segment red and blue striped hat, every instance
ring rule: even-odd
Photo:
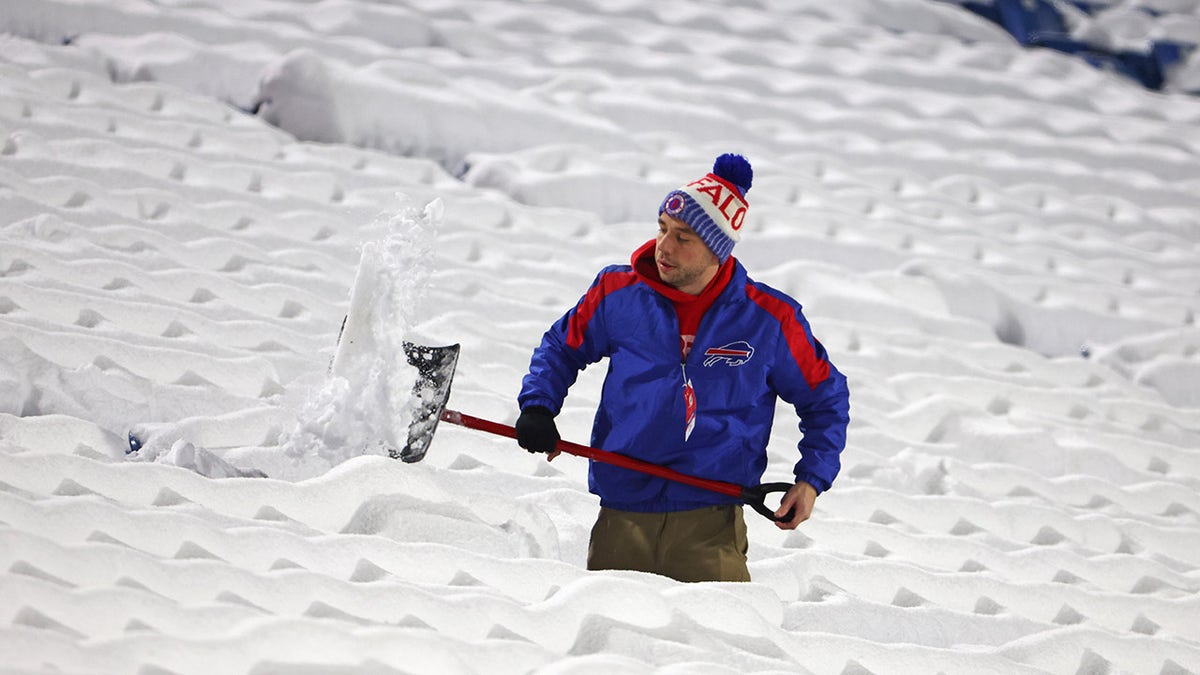
[[[753,172],[750,164],[742,155],[726,153],[715,159],[712,172],[669,193],[661,204],[659,212],[681,220],[690,226],[723,264],[728,259],[734,246],[739,240],[748,210],[745,194],[751,187]]]

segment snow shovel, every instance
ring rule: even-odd
[[[420,377],[414,385],[413,398],[419,404],[410,426],[406,447],[393,455],[407,462],[418,462],[425,456],[439,421],[516,439],[515,427],[480,418],[446,408],[459,352],[459,345],[432,347],[405,342],[404,347],[408,360],[418,371]],[[794,508],[780,519],[764,502],[768,494],[788,491],[794,484],[783,482],[765,483],[749,487],[727,482],[690,476],[662,466],[616,453],[561,440],[556,444],[556,450],[600,462],[655,476],[739,499],[770,520],[778,522],[790,521],[794,514]]]

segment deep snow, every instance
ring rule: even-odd
[[[1200,672],[1200,328],[1200,101],[1177,94],[1154,94],[1056,53],[1018,50],[999,30],[944,2],[485,2],[9,0],[0,20],[0,188],[0,661],[13,672],[1015,673]],[[512,423],[519,380],[542,330],[573,303],[602,265],[623,260],[654,232],[652,213],[663,195],[728,150],[745,152],[757,169],[747,233],[735,253],[760,280],[794,294],[853,388],[852,430],[842,475],[801,530],[787,534],[749,513],[752,583],[683,585],[651,575],[582,570],[594,510],[583,461],[565,456],[550,464],[505,440],[443,424],[425,462],[405,465],[382,456],[406,421],[396,402],[411,383],[395,347],[404,339],[463,344],[451,402],[457,409]],[[339,328],[362,260],[381,269],[370,350],[330,370]],[[603,368],[591,369],[575,387],[559,422],[565,438],[586,441]],[[779,409],[766,480],[786,479],[799,433],[786,408]],[[1156,20],[1179,34],[1200,23],[1196,3],[1180,2]],[[1130,40],[1149,24],[1119,31],[1121,6],[1106,14],[1104,29]]]

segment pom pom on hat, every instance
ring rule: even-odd
[[[753,179],[753,171],[751,165],[743,156],[738,154],[727,153],[721,155],[715,160],[712,173],[738,187],[742,197],[751,188]]]
[[[728,259],[739,238],[748,210],[745,195],[752,185],[753,171],[749,162],[742,155],[727,153],[716,158],[712,172],[669,193],[660,206],[659,212],[681,220],[690,226],[723,264]]]

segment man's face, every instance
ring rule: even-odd
[[[655,259],[660,278],[666,284],[681,291],[695,295],[699,295],[715,275],[720,262],[699,236],[683,221],[663,213],[658,218],[659,232],[656,240]]]

